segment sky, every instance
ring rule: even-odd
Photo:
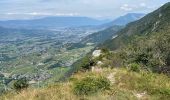
[[[170,3],[170,0],[0,0],[0,20],[19,19],[23,19],[38,18],[46,16],[83,16],[96,18],[101,19],[113,19],[119,16],[123,15],[127,13],[148,13],[156,9],[169,1]]]

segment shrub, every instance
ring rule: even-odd
[[[133,63],[129,65],[131,71],[138,72],[140,71],[140,65],[135,63]]]
[[[99,78],[95,77],[87,77],[79,81],[74,83],[74,87],[73,89],[75,94],[78,95],[88,95],[93,94],[100,91],[106,90],[110,88],[110,82],[107,78],[103,77],[97,77]]]
[[[170,66],[170,52],[167,56],[166,61],[167,65]]]
[[[88,70],[92,67],[91,66],[95,65],[95,61],[90,58],[90,57],[87,56],[83,58],[80,65],[82,69],[87,70]]]
[[[13,86],[16,91],[22,91],[20,90],[24,89],[28,88],[29,84],[28,85],[28,80],[25,78],[20,78],[22,79],[18,79],[18,80],[14,82]]]

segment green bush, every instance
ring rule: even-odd
[[[13,86],[16,91],[22,91],[20,90],[24,89],[28,88],[29,84],[28,85],[28,80],[25,78],[20,78],[22,79],[18,79],[18,80],[14,82]]]
[[[92,67],[91,66],[95,65],[95,61],[94,61],[89,57],[87,56],[83,58],[80,65],[82,69],[87,70],[88,70]]]
[[[135,63],[133,63],[129,65],[131,71],[138,72],[140,71],[140,65]]]
[[[78,95],[88,95],[93,94],[100,91],[106,90],[110,88],[110,82],[107,78],[103,77],[87,77],[79,81],[74,83],[74,87],[73,89],[75,94]]]

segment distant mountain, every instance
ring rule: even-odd
[[[124,46],[125,45],[129,43],[130,43],[130,41],[134,39],[134,36],[149,36],[147,37],[154,35],[154,33],[163,34],[161,33],[169,34],[170,32],[170,3],[168,3],[161,7],[157,10],[147,15],[139,20],[138,20],[134,22],[129,23],[126,27],[117,33],[115,33],[119,36],[114,39],[107,40],[106,42],[101,45],[104,47],[106,47],[111,49],[114,50]]]
[[[49,28],[66,27],[76,27],[83,26],[96,25],[100,25],[108,22],[108,20],[97,20],[92,18],[84,17],[48,17],[40,19],[26,20],[12,20],[4,21],[0,21],[0,26],[10,28],[35,28],[33,29],[38,28]]]
[[[129,23],[137,20],[143,17],[145,14],[141,13],[129,13],[123,16],[121,16],[117,18],[111,22],[110,22],[106,24],[103,25],[107,26],[120,25],[125,25]]]
[[[96,44],[103,43],[105,40],[114,38],[116,35],[115,33],[119,31],[119,30],[123,28],[123,26],[120,26],[117,25],[110,27],[104,30],[91,34],[84,38],[84,39],[80,42],[84,44],[91,43]]]
[[[121,28],[122,30],[123,26],[130,22],[137,20],[143,17],[144,15],[145,14],[137,13],[130,13],[128,14],[124,15],[126,16],[122,16],[118,18],[113,21],[106,24],[100,25],[96,27],[101,28],[107,28],[105,29],[102,31],[101,31],[91,34],[83,39],[83,40],[80,42],[84,44],[88,43],[92,43],[97,44],[102,43],[108,39],[111,39],[116,37],[116,32],[118,32]]]

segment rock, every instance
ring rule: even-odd
[[[99,57],[101,54],[101,50],[95,50],[94,52],[93,50],[92,56],[95,57]]]
[[[98,60],[97,65],[102,65],[104,63],[100,61],[99,62]]]
[[[43,63],[38,63],[37,67],[38,66],[46,65]]]
[[[100,72],[98,73],[102,72],[102,68],[96,67],[97,66],[92,66],[92,72]]]
[[[108,77],[107,77],[113,85],[115,82],[115,76],[116,72],[112,73],[110,73]]]
[[[139,99],[140,99],[146,95],[146,92],[142,92],[144,93],[134,93],[135,96]]]
[[[29,81],[29,84],[36,84],[37,82],[33,80]]]

